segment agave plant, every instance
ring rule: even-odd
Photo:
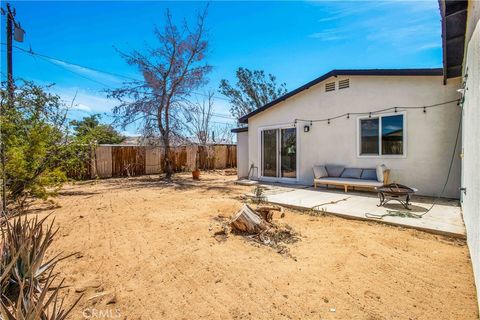
[[[2,261],[9,263],[15,260],[10,272],[10,276],[4,290],[4,294],[11,300],[16,300],[18,293],[18,289],[21,283],[27,286],[33,286],[33,289],[38,288],[39,282],[41,282],[45,273],[55,265],[59,260],[59,254],[44,263],[45,253],[52,242],[57,230],[53,230],[53,222],[45,226],[45,221],[48,216],[40,220],[36,217],[30,220],[26,216],[23,218],[19,217],[7,222],[2,228]]]
[[[25,286],[24,282],[20,283],[19,295],[17,301],[13,302],[8,299],[2,299],[0,306],[0,319],[11,320],[65,320],[71,311],[78,302],[80,298],[68,309],[64,309],[63,304],[63,300],[59,298],[59,291],[64,281],[61,281],[59,285],[52,289],[52,285],[56,277],[53,274],[53,269],[51,269],[45,280],[40,292],[37,292],[33,286]],[[49,291],[53,291],[48,295]]]
[[[52,270],[59,261],[69,256],[60,258],[59,254],[44,262],[46,253],[58,229],[53,230],[53,221],[49,224],[45,223],[48,216],[40,220],[36,217],[32,219],[24,217],[19,217],[8,220],[0,227],[1,234],[0,251],[1,298],[0,305],[0,319],[11,319],[46,320],[65,319],[75,304],[67,312],[63,308],[63,303],[58,297],[59,290],[63,281],[55,288],[51,287],[55,277]]]

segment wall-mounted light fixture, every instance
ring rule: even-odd
[[[304,132],[309,132],[310,130],[310,126],[309,125],[305,125],[304,128]]]

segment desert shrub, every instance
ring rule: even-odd
[[[85,117],[81,120],[76,120],[70,121],[70,125],[71,125],[74,132],[74,136],[77,143],[88,145],[93,143],[100,144],[118,144],[125,140],[125,137],[120,134],[112,125],[104,124],[100,122],[101,118],[101,114],[96,114],[89,116]]]
[[[40,220],[36,217],[31,220],[25,216],[11,219],[2,219],[0,227],[1,236],[0,249],[0,283],[1,287],[0,312],[0,319],[11,320],[29,319],[34,320],[44,320],[65,319],[75,304],[68,309],[63,308],[63,302],[59,297],[59,293],[63,280],[55,286],[56,278],[53,272],[56,265],[61,259],[59,254],[47,260],[45,258],[48,249],[57,231],[53,229],[53,222],[46,224],[46,217]]]
[[[3,110],[0,120],[2,139],[5,148],[6,160],[5,173],[9,204],[22,206],[28,197],[33,197],[45,199],[56,192],[61,185],[67,178],[66,172],[69,161],[75,161],[77,147],[69,136],[67,116],[68,107],[61,101],[59,96],[47,92],[46,88],[38,86],[30,82],[25,82],[16,89],[13,102],[9,102],[6,90],[2,89],[0,93]]]
[[[266,201],[266,197],[264,193],[264,187],[258,185],[256,186],[255,186],[253,190],[253,194],[252,201],[255,203],[261,203]]]

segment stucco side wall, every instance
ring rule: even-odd
[[[468,50],[468,45],[476,29],[477,29],[478,23],[480,19],[480,2],[478,1],[469,1],[468,4],[468,8],[467,13],[468,11],[467,22],[465,40],[466,46],[467,44],[466,50]],[[465,55],[468,55],[468,51],[467,54]]]
[[[462,203],[464,220],[467,232],[467,237],[477,288],[477,296],[480,297],[480,172],[479,174],[480,166],[480,24],[478,19],[480,15],[480,9],[478,5],[475,12],[469,11],[469,18],[467,25],[474,30],[466,48],[466,59],[464,69],[468,75],[466,85],[465,97],[463,115],[464,128],[463,133],[463,181],[462,186],[466,188],[466,192],[462,196]],[[475,29],[471,26],[475,23]]]
[[[297,123],[298,179],[297,183],[309,185],[313,183],[312,167],[316,164],[340,164],[351,167],[374,167],[382,163],[391,168],[391,180],[400,183],[418,188],[420,194],[431,195],[439,194],[445,179],[453,150],[459,121],[459,108],[454,102],[446,106],[430,109],[425,113],[421,110],[406,110],[407,155],[403,158],[362,158],[357,156],[357,143],[358,137],[357,116],[333,120],[330,125],[326,123],[314,123],[308,133],[303,132],[304,123]],[[456,91],[460,84],[460,80],[450,80],[447,85],[443,85],[443,76],[405,76],[401,77],[381,76],[340,76],[336,78],[330,78],[249,119],[248,144],[249,163],[260,168],[259,129],[266,126],[274,126],[282,124],[293,124],[297,117],[306,120],[333,117],[342,113],[364,112],[397,106],[400,112],[402,106],[424,106],[456,99],[460,96]],[[445,196],[458,198],[460,182],[460,157],[457,151],[451,178]],[[350,78],[350,88],[325,93],[325,82]]]
[[[238,132],[237,135],[237,174],[238,178],[243,178],[248,177],[249,166],[248,157],[248,132]]]

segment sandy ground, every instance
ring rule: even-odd
[[[65,186],[56,201],[61,206],[53,211],[60,230],[51,252],[79,253],[74,257],[61,262],[57,269],[66,280],[66,301],[70,303],[84,294],[72,314],[71,319],[282,319],[478,319],[477,304],[468,250],[464,242],[430,234],[370,222],[352,221],[330,216],[315,216],[287,210],[283,220],[301,234],[301,241],[290,245],[290,252],[297,260],[282,256],[269,247],[253,245],[240,236],[230,235],[226,241],[219,242],[212,236],[218,229],[217,215],[232,215],[242,204],[240,196],[252,189],[233,184],[235,177],[209,173],[194,183],[188,174],[177,175],[173,183],[167,184],[152,176],[127,179],[113,179]]]

